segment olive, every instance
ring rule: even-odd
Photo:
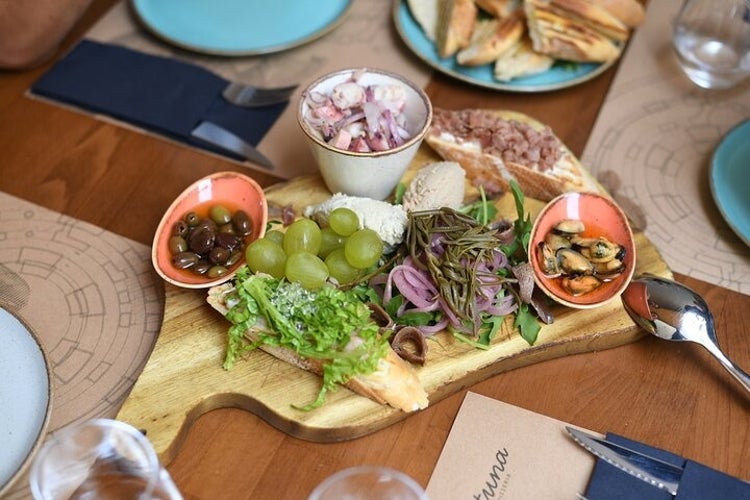
[[[207,274],[208,270],[212,267],[212,264],[205,260],[201,260],[194,265],[192,271],[196,274],[202,275]]]
[[[189,229],[188,223],[181,219],[176,222],[173,227],[172,235],[180,236],[184,238],[187,236]]]
[[[232,223],[222,224],[218,229],[219,233],[236,234],[236,231]]]
[[[200,229],[204,229],[207,228],[215,232],[218,231],[218,225],[212,220],[208,218],[204,218],[206,219],[201,219],[197,225],[193,228],[193,231]]]
[[[230,255],[230,251],[224,247],[215,246],[210,250],[209,255],[209,261],[214,264],[221,265],[225,264]]]
[[[243,256],[244,252],[240,249],[240,250],[234,252],[230,255],[225,264],[225,266],[230,267],[234,266]]]
[[[212,229],[205,227],[195,228],[190,235],[188,243],[190,250],[199,254],[207,254],[214,245],[216,233]]]
[[[246,212],[242,210],[237,210],[232,218],[232,222],[238,234],[242,236],[246,236],[252,233],[253,229],[253,225],[251,220],[248,216]]]
[[[212,278],[216,278],[224,275],[227,274],[228,270],[225,266],[217,265],[210,268],[207,273],[208,277]]]
[[[172,255],[177,254],[188,250],[188,246],[186,241],[183,236],[178,235],[174,235],[169,238],[168,242],[168,246]]]
[[[196,253],[192,252],[181,252],[174,255],[173,260],[173,264],[179,269],[186,269],[191,267],[195,265],[200,259],[200,258]]]
[[[216,236],[215,241],[215,245],[219,247],[225,248],[231,252],[232,252],[239,248],[242,244],[242,240],[233,234],[219,232]]]
[[[200,217],[194,212],[192,211],[187,213],[184,217],[184,221],[189,225],[187,226],[193,227],[197,226],[200,222],[201,221]]]
[[[217,225],[221,225],[229,223],[232,221],[232,214],[227,208],[222,205],[215,205],[210,208],[209,216]]]

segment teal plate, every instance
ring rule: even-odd
[[[406,0],[395,0],[393,10],[393,18],[400,37],[412,52],[430,66],[443,73],[473,85],[499,90],[530,93],[557,90],[577,85],[592,79],[607,70],[615,61],[603,63],[573,63],[558,60],[548,71],[536,75],[514,79],[509,82],[503,82],[493,79],[493,64],[476,67],[460,66],[454,58],[440,58],[434,43],[428,39],[408,8]]]
[[[129,0],[136,16],[145,28],[166,42],[191,51],[213,55],[232,56],[246,56],[272,53],[290,49],[317,39],[338,26],[353,4],[353,0],[328,0],[321,2],[305,0],[285,0],[281,2],[240,0]]]
[[[710,185],[713,198],[722,215],[729,225],[744,242],[750,246],[750,182],[748,178],[750,174],[750,119],[738,124],[725,135],[714,152],[711,163],[710,174]]]

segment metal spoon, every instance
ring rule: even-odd
[[[706,348],[721,364],[746,390],[750,393],[750,376],[729,359],[720,349],[715,332],[714,320],[704,299],[694,291],[675,281],[653,276],[642,276],[633,280],[621,297],[626,311],[637,324],[649,333],[666,340],[695,342]]]

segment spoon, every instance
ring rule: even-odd
[[[621,297],[625,309],[636,324],[648,332],[662,339],[676,341],[688,341],[698,343],[708,350],[721,364],[746,390],[750,393],[750,376],[729,359],[720,349],[716,335],[713,318],[704,299],[691,289],[677,282],[655,276],[645,275],[633,280]]]

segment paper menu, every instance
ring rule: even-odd
[[[515,500],[519,499],[552,500],[575,499],[577,494],[584,493],[595,463],[595,457],[576,444],[565,431],[566,423],[528,410],[474,393],[468,392],[459,410],[426,490],[430,500],[485,499]]]

